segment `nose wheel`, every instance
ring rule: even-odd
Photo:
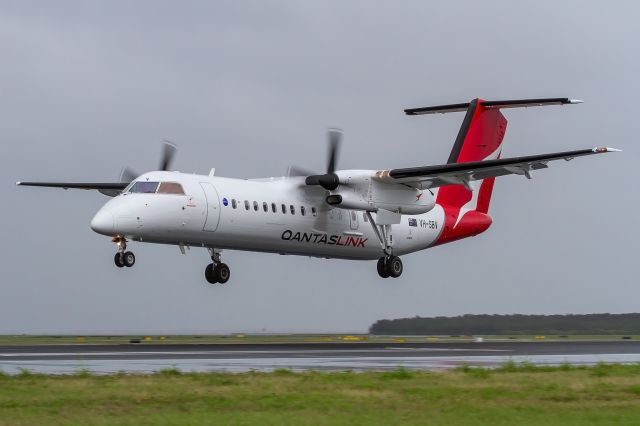
[[[229,280],[230,276],[230,268],[224,263],[221,260],[220,252],[212,249],[209,251],[213,254],[211,255],[212,261],[205,269],[205,277],[207,281],[211,284],[225,284]]]
[[[114,255],[114,261],[115,265],[119,268],[126,267],[132,267],[135,263],[136,259],[134,254],[130,251],[126,251],[126,240],[121,237],[115,237],[113,240],[116,244],[118,248],[118,252]]]
[[[114,262],[116,266],[120,268],[125,267],[130,267],[134,266],[135,262],[135,256],[132,252],[129,251],[122,253],[119,252],[115,254],[114,258]]]
[[[385,278],[391,277],[396,278],[400,277],[403,271],[403,265],[401,259],[397,256],[386,256],[380,258],[377,263],[377,270],[380,277]]]

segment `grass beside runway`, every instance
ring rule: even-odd
[[[16,376],[0,375],[0,425],[52,424],[69,425],[154,424],[188,425],[209,424],[278,425],[282,424],[311,425],[347,424],[378,425],[401,424],[458,425],[636,425],[640,424],[640,365],[600,365],[593,367],[537,367],[526,364],[508,364],[498,369],[461,368],[444,372],[415,372],[402,369],[388,372],[343,373],[305,372],[301,374],[279,369],[272,373],[184,373],[171,369],[148,375],[118,375],[94,376],[84,371],[68,376],[35,375],[26,371]]]
[[[441,342],[445,343],[462,342],[472,342],[480,337],[485,341],[606,341],[625,340],[640,340],[640,336],[604,335],[549,335],[545,336],[525,335],[510,336],[506,335],[450,336],[383,336],[356,334],[351,335],[323,334],[231,334],[227,335],[165,335],[105,336],[101,335],[95,336],[45,335],[41,336],[27,335],[0,335],[0,346],[17,345],[96,344],[195,344],[267,344],[290,343],[352,343],[356,342],[387,343],[408,343]]]

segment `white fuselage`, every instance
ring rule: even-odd
[[[119,235],[135,241],[275,253],[332,258],[371,260],[384,256],[382,245],[364,211],[330,207],[325,201],[328,192],[324,188],[304,186],[304,178],[299,177],[247,180],[169,172],[151,172],[139,177],[136,181],[176,182],[183,186],[185,195],[152,193],[129,193],[125,191],[105,204],[90,223],[95,232],[111,236]],[[428,248],[437,240],[444,223],[444,210],[436,204],[428,213],[403,216],[399,224],[392,225],[392,245],[394,254],[400,255]]]

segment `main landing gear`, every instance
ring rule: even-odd
[[[207,281],[212,284],[225,284],[229,280],[230,276],[230,268],[226,264],[221,261],[221,250],[209,249],[211,255],[212,263],[208,265],[205,269],[205,277]]]
[[[126,251],[126,239],[123,237],[117,237],[119,236],[113,238],[113,242],[115,242],[118,248],[118,250],[114,257],[114,262],[116,266],[120,268],[125,267],[132,267],[135,263],[135,255],[130,251]]]
[[[365,212],[365,213],[381,245],[384,255],[377,261],[377,271],[381,278],[386,278],[391,277],[396,278],[400,277],[403,271],[403,265],[401,259],[397,256],[393,255],[393,243],[392,228],[390,223],[377,224],[369,211]]]
[[[403,271],[403,265],[401,259],[397,256],[386,256],[380,258],[377,263],[377,270],[380,277],[385,278],[391,277],[396,278],[400,277]]]

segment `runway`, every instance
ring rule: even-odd
[[[140,373],[157,371],[164,368],[174,367],[184,371],[214,371],[223,372],[270,371],[279,368],[288,368],[295,371],[310,370],[388,370],[402,366],[409,369],[441,370],[463,365],[494,367],[509,361],[520,362],[526,361],[540,365],[555,365],[567,362],[576,365],[594,364],[599,362],[640,363],[640,341],[603,341],[597,342],[573,341],[555,342],[412,343],[326,343],[292,344],[192,344],[64,345],[0,346],[0,371],[11,374],[19,373],[21,369],[50,374],[68,374],[84,369],[101,374],[120,372]]]

